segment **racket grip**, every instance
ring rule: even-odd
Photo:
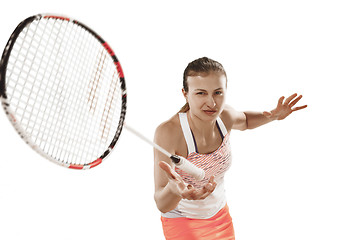
[[[203,179],[205,177],[205,173],[204,170],[197,167],[193,164],[183,157],[175,155],[173,155],[170,157],[177,167],[182,170],[189,174],[197,180],[199,181]]]

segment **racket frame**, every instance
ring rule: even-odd
[[[98,35],[95,31],[78,21],[65,16],[50,14],[38,14],[27,18],[20,23],[13,32],[6,45],[0,63],[0,99],[3,107],[8,118],[17,132],[29,146],[42,156],[50,161],[72,169],[89,169],[99,165],[113,150],[118,140],[124,125],[131,132],[160,151],[171,159],[175,164],[178,167],[189,173],[197,179],[200,180],[204,178],[205,174],[204,170],[196,167],[183,157],[171,154],[161,147],[148,139],[134,129],[127,125],[125,125],[125,118],[127,106],[127,94],[124,74],[119,61],[114,52],[107,42]],[[18,122],[13,111],[12,110],[6,94],[6,70],[10,55],[17,38],[24,28],[35,20],[40,20],[41,18],[56,19],[64,21],[68,21],[81,27],[84,29],[96,38],[106,50],[111,57],[116,68],[120,83],[122,103],[119,124],[112,141],[102,155],[90,163],[84,164],[72,164],[57,160],[50,156],[34,143],[26,133]]]
[[[121,134],[125,118],[127,106],[127,94],[124,74],[119,61],[109,44],[94,31],[84,24],[76,20],[64,16],[53,14],[38,14],[27,18],[18,24],[16,28],[13,32],[8,41],[3,52],[0,62],[0,99],[3,107],[8,118],[17,132],[29,146],[42,156],[50,161],[72,169],[90,169],[100,164],[112,151],[116,144]],[[108,147],[101,156],[91,162],[84,164],[75,164],[59,161],[50,156],[34,143],[18,123],[7,99],[6,88],[6,70],[10,55],[17,38],[24,28],[35,20],[39,20],[42,18],[56,19],[71,22],[83,28],[97,39],[111,57],[116,68],[120,83],[122,103],[119,123],[115,134],[111,142]]]

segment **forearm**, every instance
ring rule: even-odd
[[[247,129],[253,129],[268,123],[274,120],[271,120],[265,116],[264,116],[262,112],[252,112],[248,111],[243,113],[247,116],[246,117]]]
[[[178,204],[182,198],[182,197],[172,191],[168,183],[165,187],[156,191],[154,196],[156,204],[158,208],[161,212],[165,213],[174,209]]]

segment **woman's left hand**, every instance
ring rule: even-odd
[[[303,109],[307,107],[307,105],[305,105],[298,107],[293,108],[296,104],[302,97],[302,94],[297,97],[296,93],[288,97],[284,102],[285,97],[283,96],[278,100],[278,104],[276,108],[270,112],[264,111],[263,114],[266,117],[271,120],[283,120],[293,112],[296,111]]]

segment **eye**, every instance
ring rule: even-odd
[[[197,92],[196,95],[205,95],[205,92]]]
[[[217,91],[216,90],[215,95],[222,95],[222,91]]]

